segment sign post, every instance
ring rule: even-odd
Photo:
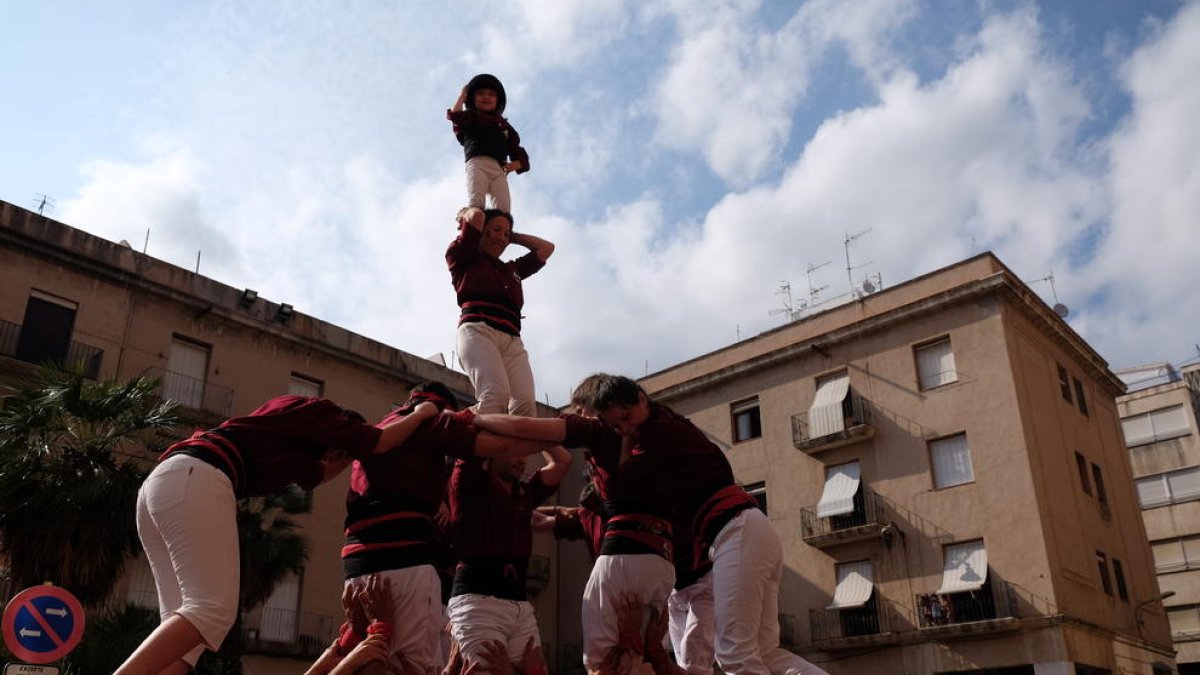
[[[6,606],[0,626],[6,647],[17,659],[34,664],[45,664],[62,658],[78,644],[83,635],[85,616],[81,604],[71,593],[62,588],[48,583],[20,591]],[[23,664],[7,664],[3,674],[46,674],[57,673],[57,669],[40,668]]]

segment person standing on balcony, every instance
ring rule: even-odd
[[[468,662],[483,660],[488,643],[498,640],[505,645],[510,662],[524,661],[527,647],[533,646],[539,666],[525,675],[545,675],[546,669],[536,619],[527,598],[526,575],[532,548],[532,511],[555,492],[572,464],[570,454],[560,446],[543,452],[547,463],[524,481],[525,458],[490,458],[486,463],[477,459],[458,460],[451,475],[450,490],[451,516],[455,534],[455,549],[459,558],[448,607],[452,635]]]
[[[337,476],[353,461],[387,451],[405,441],[424,421],[438,413],[432,404],[418,405],[409,416],[377,429],[360,416],[325,399],[284,396],[272,399],[246,416],[233,418],[167,448],[143,484],[137,500],[137,530],[155,579],[162,622],[118,669],[114,675],[182,675],[195,665],[204,649],[217,650],[233,624],[238,608],[240,562],[237,523],[237,499],[278,493],[293,483],[308,490]]]

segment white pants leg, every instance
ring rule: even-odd
[[[503,599],[481,594],[463,594],[451,598],[448,605],[448,613],[453,637],[458,643],[463,656],[472,661],[476,660],[487,643],[496,640],[506,645],[510,661],[519,662],[523,657],[526,644],[532,636],[535,648],[541,646],[540,635],[532,606],[529,602]]]
[[[534,382],[528,356],[520,337],[511,335],[479,321],[458,325],[456,340],[460,363],[472,383],[477,401],[475,408],[478,413],[509,413],[527,416],[536,416]]]
[[[216,651],[235,621],[238,607],[240,563],[235,496],[228,477],[213,466],[192,457],[176,455],[160,463],[145,480],[138,494],[136,520],[139,535],[156,584],[161,618],[165,620],[175,614],[182,616],[197,629],[204,641],[203,645],[185,655],[184,660],[194,666],[205,648]]]
[[[691,675],[712,675],[715,658],[715,613],[713,599],[711,571],[695,583],[683,589],[673,590],[668,601],[670,625],[669,632],[676,663]]]
[[[508,212],[512,211],[507,180],[507,175],[498,161],[491,157],[475,157],[466,161],[466,178],[468,198],[468,205],[482,209],[486,207],[486,196],[490,194],[492,198],[492,207]]]
[[[398,673],[405,669],[405,662],[411,665],[414,673],[422,675],[433,675],[439,672],[443,665],[440,661],[440,633],[445,624],[442,620],[441,587],[435,568],[430,564],[380,572],[375,575],[389,581],[393,605],[393,615],[391,619],[392,633],[390,648],[390,667]],[[360,587],[366,583],[370,575],[364,575],[346,580],[346,585]]]
[[[671,563],[659,556],[652,554],[633,555],[602,555],[597,558],[585,589],[582,602],[582,628],[584,644],[583,657],[585,667],[589,670],[597,669],[609,650],[618,643],[619,637],[617,622],[616,607],[625,595],[632,595],[642,600],[648,606],[661,607],[665,604],[674,584],[675,574]]]

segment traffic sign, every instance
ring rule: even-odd
[[[0,628],[7,648],[18,659],[36,664],[48,663],[63,657],[77,645],[83,634],[85,619],[82,607],[76,598],[66,590],[48,583],[19,592],[6,606]]]
[[[59,668],[52,666],[48,666],[34,665],[15,663],[9,663],[4,667],[3,675],[59,675]]]

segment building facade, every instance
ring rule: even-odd
[[[0,202],[0,396],[6,383],[32,372],[36,363],[55,362],[84,369],[94,379],[122,379],[145,375],[162,378],[162,397],[178,401],[197,425],[205,426],[254,409],[269,398],[288,393],[329,398],[376,420],[407,396],[408,389],[423,380],[442,380],[465,402],[473,401],[471,386],[463,374],[302,313],[286,304],[261,298],[251,289],[234,288],[4,202]],[[302,574],[284,581],[266,604],[245,614],[242,630],[250,656],[246,657],[247,675],[298,673],[328,645],[342,620],[340,556],[345,497],[349,472],[311,494],[311,512],[298,516],[311,553]],[[552,664],[557,640],[557,580],[552,577],[555,543],[539,538],[531,571],[533,598]],[[134,559],[116,598],[156,607],[155,589],[146,563]]]
[[[1139,501],[1155,564],[1174,643],[1180,675],[1200,674],[1200,436],[1197,432],[1200,415],[1200,363],[1177,370],[1164,364],[1156,367],[1136,368],[1121,372],[1131,391],[1117,400]]]
[[[652,374],[640,381],[651,396],[687,416],[726,451],[739,482],[756,494],[782,539],[786,561],[779,601],[783,642],[836,675],[856,673],[1081,675],[1173,672],[1173,649],[1122,438],[1116,398],[1125,389],[1096,352],[991,254],[984,254]]]

